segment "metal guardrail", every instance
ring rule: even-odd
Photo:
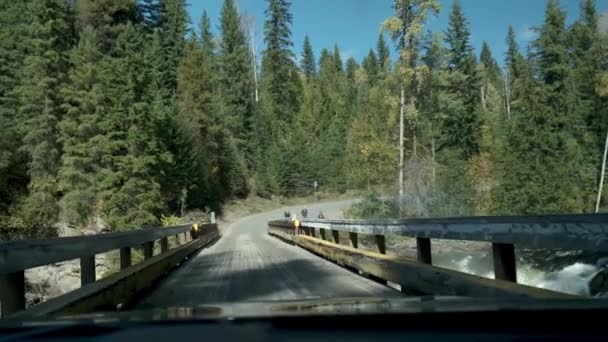
[[[0,243],[0,299],[3,317],[18,311],[25,309],[25,270],[32,268],[75,259],[80,259],[80,268],[81,286],[96,282],[95,255],[115,250],[120,250],[120,268],[122,272],[132,266],[131,248],[142,248],[145,261],[154,257],[154,245],[156,241],[160,242],[161,256],[169,251],[169,237],[175,236],[175,240],[178,245],[186,243],[209,231],[217,232],[217,224],[213,223],[198,225],[188,224],[170,227],[157,227],[125,232],[119,232],[88,236],[12,241]]]
[[[330,238],[334,244],[340,245],[339,232],[348,232],[351,248],[358,248],[358,235],[363,234],[374,236],[377,249],[380,254],[386,254],[386,235],[408,236],[416,238],[417,254],[417,261],[422,264],[432,265],[431,246],[431,239],[440,239],[492,242],[495,279],[517,283],[516,269],[515,246],[532,249],[551,249],[580,250],[602,252],[608,252],[608,214],[577,214],[570,215],[466,217],[392,220],[322,220],[312,219],[303,221],[298,229],[289,220],[275,220],[268,223],[273,234],[288,240],[294,240],[299,235],[315,237],[319,234],[322,240]]]

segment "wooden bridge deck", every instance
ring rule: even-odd
[[[399,292],[362,277],[302,249],[293,247],[267,235],[267,221],[282,216],[283,210],[277,210],[247,217],[234,223],[214,245],[202,251],[160,283],[156,289],[138,303],[137,308],[146,308],[176,306],[191,306],[199,304],[227,302],[290,300],[303,299],[376,296],[402,296]],[[309,215],[317,215],[320,207],[329,218],[340,214],[340,210],[351,203],[347,201],[317,205],[309,207]],[[292,212],[299,212],[299,208],[292,208]]]

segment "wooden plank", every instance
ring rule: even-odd
[[[516,263],[515,253],[514,246],[510,244],[493,243],[492,246],[493,255],[493,259],[495,278],[498,279],[514,282],[517,282]]]
[[[143,253],[144,257],[145,260],[149,259],[153,257],[154,241],[148,241],[150,242],[146,242],[142,245],[143,249]]]
[[[417,261],[423,263],[428,264],[432,264],[431,244],[431,240],[427,238],[416,238],[417,252]]]
[[[514,244],[520,247],[533,248],[560,248],[573,250],[608,251],[608,214],[580,214],[576,215],[509,216],[439,218],[392,220],[376,220],[372,221],[358,220],[321,220],[309,219],[302,222],[305,226],[374,235],[394,235],[444,239],[494,242],[499,243]]]
[[[332,234],[333,242],[337,244],[340,244],[339,233],[340,232],[336,230],[332,230],[331,232]]]
[[[582,298],[576,296],[518,284],[507,281],[490,279],[429,265],[406,259],[339,245],[305,236],[298,236],[294,238],[297,245],[332,260],[337,261],[347,266],[356,268],[367,274],[398,284],[404,284],[409,288],[423,294],[454,296],[525,298]]]
[[[131,252],[131,248],[129,247],[124,247],[120,249],[120,269],[123,270],[131,266],[132,260]]]
[[[8,274],[0,275],[0,289],[1,317],[4,318],[7,316],[19,311],[25,309],[25,284],[24,271],[19,271]]]
[[[165,254],[160,254],[120,272],[76,290],[37,305],[27,310],[20,311],[9,318],[19,319],[58,314],[66,315],[87,313],[104,310],[114,311],[119,304],[129,304],[143,290],[149,287],[188,256],[196,252],[219,237],[218,229],[207,232],[199,238],[169,251]]]
[[[80,268],[81,286],[84,286],[88,284],[96,281],[95,255],[90,256],[80,257]]]
[[[357,233],[349,232],[349,237],[352,249],[353,248],[358,248],[358,235]]]
[[[190,230],[191,224],[172,227],[166,227],[148,228],[134,231],[110,233],[90,236],[68,237],[0,242],[0,274],[4,274],[63,261],[75,259],[85,256],[103,253],[125,247],[132,247],[140,245],[148,241],[157,240],[167,236],[179,234]]]
[[[164,253],[168,251],[169,249],[168,239],[169,238],[165,237],[160,240],[161,252],[162,253]]]
[[[384,235],[376,235],[374,236],[377,247],[380,254],[386,254],[386,240]]]

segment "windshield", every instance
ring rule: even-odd
[[[0,2],[0,261],[2,317],[35,308],[38,315],[194,307],[207,304],[372,298],[390,301],[423,295],[498,300],[502,298],[602,298],[608,295],[607,192],[604,180],[608,147],[608,2],[603,0],[490,1],[468,0],[205,0],[31,0]],[[99,295],[96,305],[80,301]]]

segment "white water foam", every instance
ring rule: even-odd
[[[586,296],[590,296],[588,284],[592,277],[600,268],[594,265],[577,262],[558,271],[552,272],[548,272],[537,269],[527,264],[518,264],[517,275],[518,283],[531,286],[572,294]],[[494,278],[494,272],[491,270],[482,270],[472,267],[472,263],[473,257],[470,255],[458,260],[452,260],[452,265],[443,266],[455,269],[459,271],[488,278]]]

